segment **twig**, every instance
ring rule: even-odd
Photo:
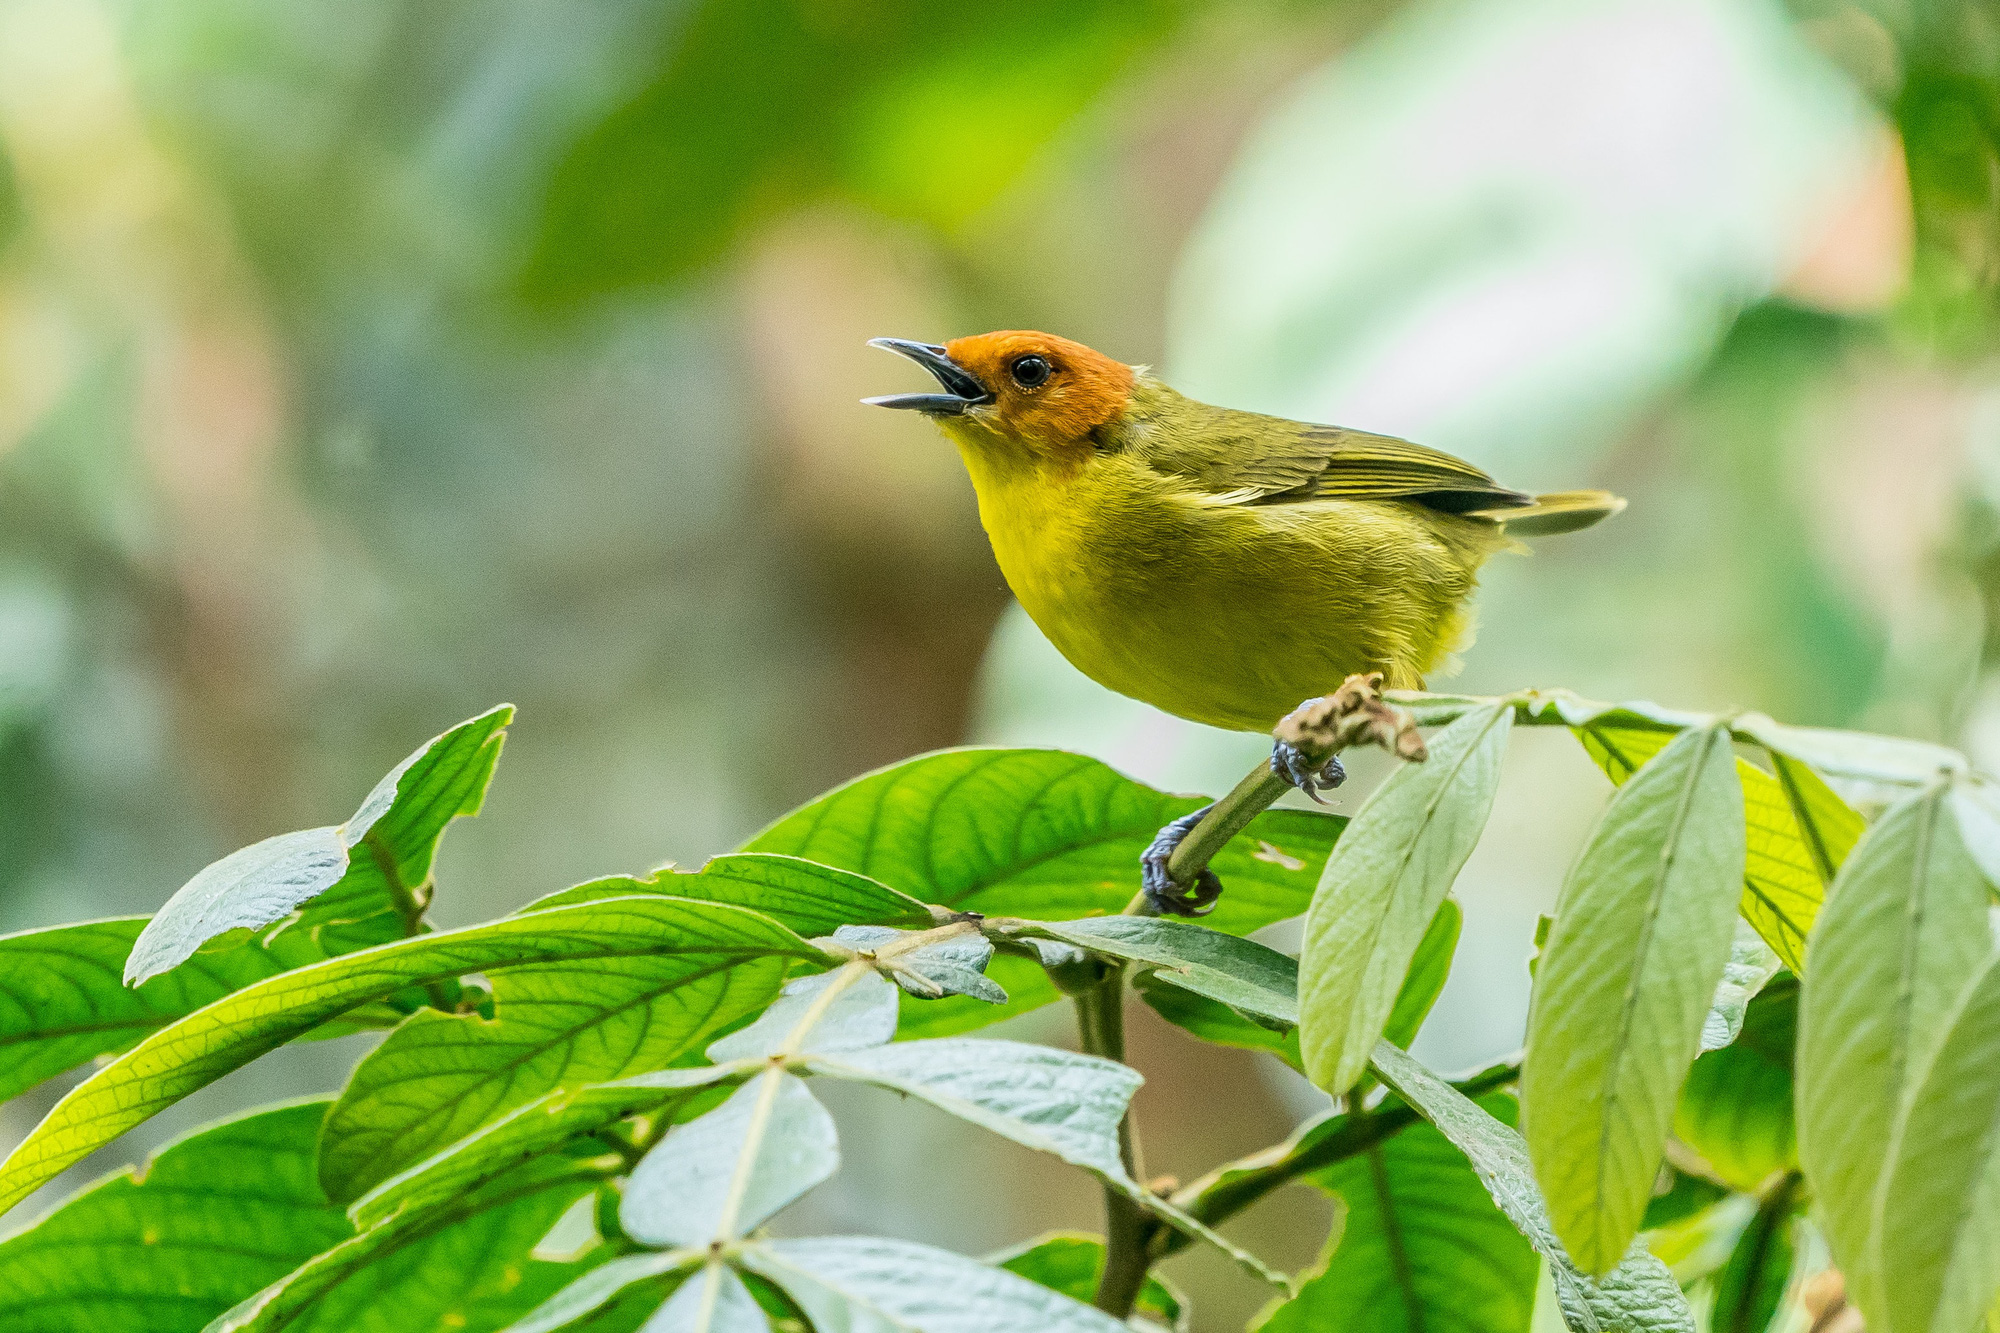
[[[1351,675],[1335,693],[1308,701],[1281,720],[1273,731],[1274,742],[1294,747],[1308,768],[1318,768],[1345,749],[1362,744],[1376,744],[1407,761],[1422,762],[1427,753],[1410,714],[1384,703],[1380,693],[1381,675]],[[1214,803],[1176,847],[1167,863],[1168,875],[1176,885],[1192,885],[1224,845],[1293,787],[1290,781],[1270,763],[1260,763],[1225,796]],[[1123,909],[1126,915],[1155,915],[1155,910],[1142,891]]]
[[[1414,1108],[1392,1096],[1372,1110],[1348,1112],[1334,1131],[1305,1141],[1281,1145],[1225,1165],[1180,1190],[1172,1200],[1196,1219],[1215,1227],[1287,1183],[1372,1149],[1420,1118]],[[1462,1094],[1475,1099],[1517,1080],[1519,1063],[1510,1061],[1453,1084]],[[1190,1239],[1176,1232],[1165,1232],[1154,1238],[1150,1259],[1156,1262],[1186,1247]]]
[[[1119,1320],[1129,1317],[1148,1273],[1156,1225],[1139,1203],[1108,1184],[1103,1190],[1106,1216],[1106,1258],[1094,1305]],[[1122,968],[1113,970],[1099,985],[1075,996],[1080,1045],[1089,1054],[1124,1062],[1123,998],[1124,973]],[[1121,1158],[1128,1177],[1141,1180],[1136,1126],[1129,1108],[1118,1128]]]

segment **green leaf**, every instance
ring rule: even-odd
[[[1789,1284],[1794,1257],[1793,1230],[1799,1205],[1797,1175],[1785,1177],[1760,1204],[1757,1213],[1743,1231],[1717,1281],[1711,1324],[1712,1333],[1764,1333],[1772,1326]]]
[[[258,1112],[198,1131],[161,1150],[142,1172],[127,1168],[79,1193],[29,1229],[0,1243],[0,1325],[27,1333],[86,1333],[129,1329],[157,1333],[193,1333],[239,1301],[352,1234],[346,1220],[321,1194],[314,1179],[313,1145],[327,1102],[315,1101]]]
[[[433,739],[385,776],[344,824],[275,836],[240,850],[206,867],[174,894],[141,933],[125,966],[125,980],[135,985],[184,963],[207,941],[231,929],[266,926],[313,902],[299,923],[331,955],[413,933],[431,894],[430,875],[437,843],[453,817],[477,814],[514,709],[504,704]]]
[[[568,1162],[537,1162],[485,1187],[419,1212],[403,1212],[316,1257],[209,1326],[203,1333],[397,1333],[412,1329],[448,1329],[490,1333],[536,1306],[583,1271],[581,1264],[538,1261],[530,1253],[567,1208],[592,1188],[606,1171]]]
[[[1994,955],[1967,991],[1909,1104],[1906,1119],[1892,1147],[1882,1199],[1879,1236],[1881,1311],[1861,1307],[1870,1324],[1903,1333],[1967,1333],[1979,1327],[2000,1293],[2000,955]]]
[[[1130,1178],[1121,1159],[1117,1128],[1142,1078],[1124,1064],[1036,1045],[985,1039],[930,1039],[805,1057],[802,1066],[816,1074],[870,1083],[916,1098],[1013,1141],[1084,1168],[1175,1227],[1224,1251],[1255,1276],[1283,1287],[1283,1280],[1254,1257]]]
[[[946,1039],[914,1041],[808,1056],[804,1066],[815,1074],[877,1085],[916,1098],[1009,1139],[1104,1176],[1126,1180],[1119,1153],[1118,1125],[1143,1078],[1128,1066],[1102,1058],[1000,1039]]]
[[[121,1052],[156,1030],[233,991],[286,969],[282,946],[269,951],[256,943],[201,953],[173,973],[128,989],[120,978],[123,964],[147,919],[132,917],[0,935],[0,1102],[55,1075],[100,1056]]]
[[[1141,966],[1163,983],[1221,1002],[1242,1013],[1286,1028],[1298,1023],[1296,960],[1254,941],[1218,932],[1190,922],[1123,915],[1074,921],[1026,923],[1022,935],[1050,939]]]
[[[764,1242],[743,1247],[739,1262],[784,1290],[807,1314],[815,1328],[850,1333],[885,1333],[913,1329],[926,1333],[1131,1333],[1124,1324],[1097,1310],[1005,1270],[920,1244],[876,1238],[845,1237]]]
[[[924,999],[936,999],[948,995],[966,995],[994,1005],[1007,1003],[1007,993],[983,975],[995,952],[991,943],[977,930],[967,927],[958,933],[942,935],[912,948],[898,949],[883,959],[882,965],[901,990]],[[842,926],[831,938],[838,944],[857,951],[876,952],[912,933],[879,926]]]
[[[1501,761],[1513,715],[1509,705],[1489,705],[1470,712],[1431,740],[1427,762],[1402,765],[1371,795],[1329,859],[1307,917],[1300,967],[1301,1045],[1309,1074],[1321,1088],[1338,1095],[1349,1090],[1365,1071],[1371,1049],[1384,1032],[1400,986],[1423,935],[1482,832],[1498,783]]]
[[[1132,982],[1140,997],[1165,1019],[1204,1041],[1233,1048],[1267,1051],[1303,1074],[1303,1066],[1296,1027],[1278,1028],[1248,1019],[1225,1005],[1162,981],[1156,973],[1140,973]]]
[[[588,1272],[507,1328],[506,1333],[547,1333],[570,1326],[626,1298],[640,1285],[653,1289],[655,1301],[684,1282],[686,1271],[703,1264],[705,1250],[648,1251],[611,1259]]]
[[[1964,847],[1942,785],[1904,799],[1881,816],[1848,857],[1812,938],[1799,1001],[1796,1099],[1798,1151],[1832,1255],[1856,1304],[1873,1323],[1881,1307],[1873,1237],[1881,1181],[1900,1110],[1941,1038],[1958,999],[1992,950],[1987,885]]]
[[[714,1098],[718,1086],[743,1079],[756,1068],[736,1065],[663,1070],[614,1082],[556,1091],[525,1105],[376,1187],[352,1205],[348,1212],[359,1227],[374,1227],[396,1214],[424,1212],[474,1191],[532,1157],[553,1153],[637,1114],[672,1120]]]
[[[1750,714],[1735,719],[1735,730],[1776,754],[1782,754],[1836,778],[1921,787],[1936,781],[1941,773],[1966,771],[1970,766],[1964,755],[1946,747],[1922,741],[1884,735],[1779,724],[1762,715]]]
[[[1554,1231],[1547,1206],[1535,1182],[1526,1144],[1521,1136],[1403,1052],[1385,1042],[1377,1045],[1372,1067],[1385,1084],[1417,1110],[1467,1156],[1496,1205],[1551,1266],[1564,1318],[1574,1333],[1695,1333],[1694,1316],[1670,1271],[1637,1240],[1612,1273],[1594,1280],[1578,1271]]]
[[[1336,1328],[1346,1333],[1525,1333],[1532,1311],[1538,1263],[1534,1250],[1493,1203],[1465,1155],[1431,1125],[1420,1123],[1353,1158],[1307,1178],[1346,1201],[1345,1224],[1294,1299],[1272,1310],[1256,1327],[1264,1333],[1315,1333]],[[1483,1098],[1479,1105],[1503,1124],[1514,1123],[1514,1097],[1503,1093]]]
[[[1636,1234],[1657,1176],[1679,1088],[1700,1048],[1703,1023],[1728,958],[1744,850],[1742,804],[1728,729],[1718,726],[1685,731],[1617,791],[1564,885],[1533,987],[1521,1086],[1529,1149],[1557,1231],[1581,1270],[1603,1274],[1619,1264]]]
[[[1744,889],[1739,911],[1795,974],[1802,972],[1805,943],[1834,872],[1865,826],[1861,816],[1837,796],[1809,767],[1773,753],[1776,778],[1739,757],[1736,768],[1743,792],[1746,835]],[[1574,729],[1582,744],[1615,785],[1621,783],[1672,740],[1674,733],[1653,727],[1620,727],[1616,711]]]
[[[834,1173],[841,1162],[833,1119],[795,1076],[774,1070],[741,1087],[719,1107],[674,1129],[640,1162],[627,1183],[619,1214],[622,1227],[631,1238],[660,1247],[697,1246],[746,1234]]]
[[[1735,925],[1729,956],[1702,1027],[1701,1048],[1705,1052],[1720,1049],[1735,1040],[1750,1002],[1782,968],[1781,961],[1749,923],[1739,918]]]
[[[1223,1004],[1174,984],[1157,972],[1142,971],[1132,981],[1141,998],[1160,1015],[1200,1039],[1225,1046],[1269,1052],[1303,1074],[1304,1070],[1296,1027],[1273,1027],[1271,1018],[1255,1022]],[[1425,932],[1393,1007],[1384,1038],[1405,1048],[1420,1028],[1447,979],[1462,919],[1457,903],[1447,898]]]
[[[1831,885],[1845,859],[1866,829],[1866,821],[1808,765],[1780,751],[1767,751],[1772,761],[1774,773],[1794,817],[1795,826],[1823,888]]]
[[[1120,913],[1138,889],[1139,857],[1163,825],[1203,805],[1203,798],[1167,795],[1130,779],[1092,758],[1057,751],[965,748],[922,756],[860,778],[785,816],[751,840],[744,850],[790,854],[871,876],[926,903],[985,914],[1055,921]],[[1229,889],[1204,924],[1239,936],[1304,911],[1329,851],[1346,820],[1309,811],[1273,810],[1261,815],[1211,863]],[[943,1036],[1051,1003],[1060,994],[1032,960],[996,957],[988,975],[1012,997],[1004,1008],[960,998],[904,1005],[904,1036]]]
[[[1775,1173],[1798,1166],[1794,1118],[1793,1057],[1798,988],[1795,979],[1783,974],[1748,1004],[1741,1032],[1731,1045],[1699,1055],[1681,1092],[1674,1114],[1673,1133],[1702,1157],[1718,1177],[1738,1190],[1755,1191]]]
[[[1732,1197],[1729,1189],[1703,1176],[1694,1175],[1669,1167],[1667,1171],[1671,1182],[1665,1193],[1656,1193],[1649,1203],[1642,1222],[1642,1230],[1649,1231],[1674,1225],[1696,1216],[1723,1199]]]
[[[665,898],[632,897],[585,904],[397,942],[281,974],[232,994],[157,1032],[70,1092],[0,1166],[0,1212],[10,1207],[63,1169],[175,1101],[341,1013],[412,984],[539,963],[577,963],[657,954],[681,958],[689,965],[689,1002],[760,987],[774,993],[791,959],[823,966],[826,957],[792,933],[756,913],[724,905]]]
[[[1087,1305],[1092,1300],[1101,1279],[1106,1253],[1101,1237],[1079,1232],[1050,1232],[1019,1246],[988,1257],[988,1262]],[[1157,1275],[1149,1274],[1135,1304],[1135,1311],[1178,1333],[1186,1327],[1188,1315],[1183,1299]]]
[[[1435,1004],[1448,978],[1462,926],[1462,912],[1455,900],[1447,897],[1439,906],[1419,943],[1398,991],[1385,1028],[1384,1039],[1396,1046],[1408,1049]]]
[[[768,1319],[738,1273],[728,1265],[712,1259],[702,1270],[686,1279],[645,1325],[644,1333],[763,1333],[771,1327]]]
[[[349,1201],[505,1112],[557,1088],[600,1082],[663,1067],[692,1056],[719,1032],[769,1003],[781,966],[776,959],[763,968],[730,967],[718,974],[709,954],[666,951],[527,964],[489,973],[497,1019],[422,1009],[358,1064],[326,1123],[321,1149],[321,1181],[331,1197]]]
[[[788,982],[779,998],[752,1024],[712,1044],[707,1053],[716,1062],[763,1058],[787,1049],[792,1052],[836,1051],[881,1045],[894,1037],[897,1011],[895,988],[876,971],[849,978],[836,971]],[[837,985],[841,988],[822,1006],[822,993]]]
[[[738,853],[713,858],[696,872],[665,869],[645,878],[619,876],[588,882],[548,896],[521,910],[528,912],[637,893],[655,893],[708,901],[720,901],[757,910],[807,938],[831,935],[843,925],[856,924],[926,928],[936,924],[924,903],[865,876],[791,856],[762,853]]]

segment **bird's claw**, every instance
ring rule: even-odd
[[[1173,852],[1212,806],[1205,806],[1165,825],[1141,857],[1142,889],[1147,902],[1159,915],[1198,917],[1211,912],[1224,887],[1215,873],[1204,865],[1192,886],[1182,886],[1172,879],[1167,867]]]
[[[1317,766],[1313,766],[1299,746],[1278,739],[1274,742],[1270,763],[1272,771],[1289,782],[1317,803],[1328,804],[1317,795],[1320,789],[1332,790],[1343,784],[1347,775],[1338,756],[1330,757]]]

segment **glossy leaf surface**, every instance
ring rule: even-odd
[[[1525,1333],[1532,1310],[1538,1259],[1531,1245],[1496,1207],[1465,1155],[1434,1127],[1422,1121],[1352,1159],[1308,1177],[1346,1202],[1345,1220],[1317,1271],[1307,1277],[1294,1300],[1275,1309],[1257,1327],[1264,1333],[1318,1333],[1329,1328],[1364,1333]],[[1513,1124],[1515,1109],[1511,1095],[1495,1094],[1477,1104],[1503,1124]]]
[[[964,748],[925,755],[859,778],[784,816],[745,845],[746,851],[790,854],[865,874],[926,903],[992,915],[1058,921],[1119,913],[1138,890],[1138,858],[1164,824],[1203,805],[1203,798],[1168,795],[1125,777],[1097,760],[1062,751]],[[1221,850],[1211,865],[1229,888],[1204,924],[1241,935],[1305,911],[1322,866],[1346,820],[1312,811],[1268,810]],[[946,1036],[1051,1002],[1060,994],[1032,961],[1002,956],[988,974],[1011,998],[1003,1008],[964,998],[904,1005],[905,1036]]]
[[[636,897],[580,905],[407,940],[287,972],[235,993],[154,1034],[71,1091],[0,1166],[0,1210],[11,1206],[65,1167],[198,1088],[349,1009],[408,985],[529,964],[668,954],[701,961],[701,972],[690,974],[689,986],[720,988],[733,967],[753,968],[774,992],[789,961],[824,962],[817,949],[760,915],[725,905]]]
[[[122,1170],[72,1198],[31,1228],[0,1243],[0,1325],[40,1333],[93,1333],[111,1329],[166,1333],[194,1333],[223,1312],[352,1234],[348,1221],[316,1186],[312,1151],[327,1102],[315,1101],[252,1114],[205,1129],[161,1150],[142,1173]]]

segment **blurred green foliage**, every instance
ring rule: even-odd
[[[972,675],[1004,592],[967,506],[940,519],[938,496],[963,496],[955,461],[909,423],[866,421],[852,399],[895,387],[862,340],[1042,325],[1186,377],[1204,373],[1167,329],[1231,163],[1266,144],[1304,81],[1361,67],[1385,46],[1440,83],[1452,34],[1531,9],[1545,22],[1708,13],[1694,0],[1532,7],[1499,0],[1032,0],[983,7],[930,0],[619,0],[579,7],[528,0],[17,0],[0,14],[0,236],[0,930],[157,907],[172,886],[228,848],[324,819],[420,736],[501,697],[528,710],[498,818],[459,837],[438,912],[450,924],[600,873],[700,861],[817,789],[972,731],[1096,752],[1162,785],[1205,786],[1200,745],[1032,663],[994,689],[1027,713],[979,722]],[[1445,444],[1530,485],[1613,484],[1635,503],[1601,538],[1491,567],[1464,686],[1570,685],[1603,697],[1650,696],[1984,743],[2000,656],[2000,477],[1986,401],[2000,344],[2000,37],[1982,0],[1792,0],[1786,40],[1827,57],[1900,134],[1916,242],[1907,292],[1846,308],[1733,271],[1708,281],[1684,345],[1648,340],[1637,389],[1575,374],[1539,408],[1626,394],[1612,411]],[[1507,174],[1516,126],[1477,98],[1419,126],[1422,159],[1387,154],[1367,192],[1304,157],[1284,167],[1332,200],[1274,218],[1305,252],[1327,253],[1351,217],[1425,217],[1346,258],[1362,281],[1332,291],[1287,352],[1368,380],[1380,341],[1436,314],[1436,281],[1504,258],[1570,257],[1622,236],[1572,231],[1535,250],[1553,192],[1512,176],[1474,219],[1427,214],[1455,170]],[[1536,269],[1524,281],[1453,325],[1509,352],[1557,302]],[[1492,937],[1511,979],[1527,946],[1468,906],[1467,948]],[[1543,47],[1591,127],[1599,75]],[[1458,999],[1510,1031],[1464,1038],[1495,1050],[1518,1039],[1518,1009]],[[1442,360],[1420,395],[1451,407],[1472,382]],[[858,442],[881,438],[886,456],[936,473],[871,472]],[[843,546],[823,534],[855,494],[870,497]],[[1674,245],[1691,229],[1634,214]],[[1545,888],[1560,864],[1514,872]]]
[[[1002,5],[963,5],[944,0],[845,0],[831,4],[710,0],[670,19],[654,77],[569,149],[551,176],[526,277],[529,291],[541,297],[573,298],[684,277],[720,257],[754,222],[827,193],[841,192],[887,215],[949,228],[988,205],[1049,141],[1140,54],[1167,36],[1190,5],[1184,0],[1028,0]]]
[[[1869,6],[1893,36],[1900,65],[1900,83],[1887,103],[1905,144],[1918,242],[1910,316],[1927,344],[1955,354],[1989,351],[2000,334],[2000,14],[1978,0],[1924,0],[1903,4],[1874,0]]]

